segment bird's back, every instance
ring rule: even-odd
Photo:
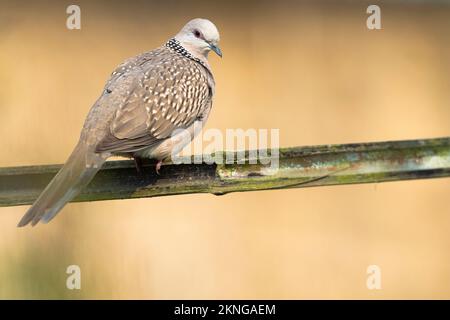
[[[96,152],[109,152],[115,154],[131,153],[155,145],[168,138],[175,129],[187,128],[197,119],[203,117],[209,112],[214,92],[214,79],[208,66],[171,47],[168,41],[166,45],[126,60],[115,69],[107,83],[100,97],[91,109],[86,121],[80,138],[93,147]]]

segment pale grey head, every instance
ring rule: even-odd
[[[222,58],[222,52],[218,45],[220,38],[219,33],[215,25],[209,20],[200,18],[196,18],[188,22],[174,38],[179,41],[182,46],[197,58],[202,60],[206,59],[208,54],[211,50],[218,54]]]

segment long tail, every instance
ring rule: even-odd
[[[47,223],[63,208],[65,204],[74,198],[92,179],[102,166],[105,160],[100,154],[96,154],[81,141],[76,147],[64,165],[57,174],[51,181],[19,222],[18,227],[24,226],[31,222],[32,227],[40,221]]]

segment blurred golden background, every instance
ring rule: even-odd
[[[111,71],[126,58],[161,45],[191,18],[202,17],[212,20],[219,27],[224,58],[210,57],[217,84],[217,95],[207,128],[280,128],[281,147],[292,146],[438,137],[450,135],[450,4],[430,1],[376,1],[381,8],[382,30],[369,31],[366,27],[368,1],[225,1],[219,2],[205,1],[8,1],[0,1],[0,167],[64,162],[75,145],[87,112],[100,93]],[[87,298],[204,299],[227,298],[242,299],[365,298],[450,298],[450,179],[431,180],[234,194],[224,196],[196,195],[69,204],[52,223],[31,228],[15,228],[27,206],[0,208],[0,298]],[[66,290],[66,267],[72,264],[80,265],[82,290]],[[81,30],[66,29],[66,6],[75,3],[81,7]],[[380,266],[382,274],[382,290],[368,290],[366,268],[373,264]]]

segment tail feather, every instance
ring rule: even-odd
[[[92,151],[83,143],[79,143],[65,164],[47,186],[32,206],[26,213],[20,221],[17,227],[21,227],[31,223],[32,227],[40,221],[46,223],[53,219],[66,203],[72,200],[92,179],[100,169],[105,160],[100,154],[96,154]]]

